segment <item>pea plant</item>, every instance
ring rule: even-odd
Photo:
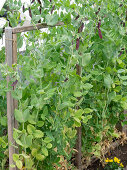
[[[58,1],[54,0],[45,1],[37,0],[32,0],[30,6],[26,7],[25,4],[16,3],[16,1],[8,0],[7,3],[11,3],[12,7],[22,7],[24,12],[28,10],[30,15],[32,24],[44,22],[51,26],[55,25],[59,21],[63,22],[64,26],[48,28],[48,32],[38,30],[25,33],[26,41],[26,50],[24,54],[18,53],[18,62],[10,68],[6,65],[1,64],[1,74],[5,79],[8,74],[11,78],[11,82],[7,90],[6,85],[6,81],[2,78],[0,87],[3,94],[8,90],[12,91],[13,98],[18,100],[19,104],[14,114],[16,119],[19,123],[19,129],[14,129],[13,137],[19,147],[19,154],[14,154],[13,159],[17,167],[20,169],[24,167],[28,169],[54,169],[54,166],[60,166],[60,160],[62,155],[68,162],[67,166],[71,166],[71,159],[75,152],[75,145],[77,137],[77,128],[82,127],[82,155],[86,157],[94,155],[101,158],[101,147],[105,139],[111,140],[120,136],[116,131],[116,126],[119,122],[122,125],[127,124],[123,112],[127,107],[126,87],[127,83],[126,55],[127,51],[126,47],[127,43],[127,6],[124,0],[91,1],[77,0],[73,1],[65,0]],[[17,20],[16,14],[9,16],[13,20]],[[15,91],[10,90],[12,86],[15,86]],[[79,68],[81,74],[76,74]]]

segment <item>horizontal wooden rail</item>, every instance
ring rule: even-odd
[[[47,25],[46,23],[42,23],[34,25],[23,26],[17,27],[12,28],[12,33],[14,34],[28,31],[36,30],[44,28],[54,27],[57,26],[61,26],[65,24],[62,22],[58,22],[57,24],[52,26],[53,25]]]

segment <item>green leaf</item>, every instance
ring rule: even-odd
[[[123,126],[127,125],[127,121],[122,121],[124,122],[121,122],[122,127]]]
[[[46,147],[42,147],[42,153],[46,156],[48,156],[48,151]]]
[[[121,101],[122,95],[116,95],[113,100],[113,101],[118,102],[120,99]]]
[[[20,35],[22,34],[18,35],[17,42],[17,48],[21,48],[23,45],[23,36]]]
[[[23,165],[21,161],[19,160],[16,161],[16,166],[20,169],[21,169]]]
[[[40,94],[44,94],[45,93],[43,89],[41,90],[40,90],[36,93]]]
[[[81,97],[82,95],[82,93],[80,92],[75,92],[74,95],[76,97]]]
[[[45,156],[40,154],[37,154],[36,157],[37,160],[42,161],[45,159]]]
[[[34,137],[37,138],[41,138],[45,135],[44,134],[42,131],[38,130],[37,129],[34,133]]]
[[[48,107],[46,105],[43,110],[43,115],[48,115]]]
[[[31,154],[35,157],[37,154],[37,149],[35,148],[33,148]]]
[[[109,93],[108,97],[110,102],[111,101],[116,97],[116,92],[112,91],[114,92]]]
[[[76,127],[80,127],[81,125],[81,120],[79,118],[75,117],[74,118]]]
[[[1,118],[1,125],[3,126],[7,126],[7,118],[8,117],[4,116],[2,117]]]
[[[101,155],[100,151],[97,151],[97,149],[94,153],[94,154],[96,157],[100,157]]]
[[[10,165],[11,168],[14,168],[17,167],[13,164]]]
[[[74,117],[81,118],[81,117],[84,112],[84,110],[80,109],[76,111],[74,115]]]
[[[41,115],[42,120],[45,120],[45,118],[48,114],[48,107],[46,105],[43,110],[43,113]]]
[[[120,69],[116,72],[121,73],[125,72],[125,70],[124,69]]]
[[[52,148],[52,144],[50,143],[48,143],[46,147],[49,149],[51,149]]]
[[[37,124],[38,127],[40,127],[44,126],[44,121],[38,121]]]
[[[15,89],[17,90],[11,92],[13,98],[18,99],[16,100],[20,100],[22,97],[22,90],[17,89],[19,90]]]
[[[120,79],[123,80],[127,80],[127,76],[120,76]]]
[[[121,107],[126,110],[127,110],[127,102],[121,102]]]
[[[89,53],[84,53],[82,57],[82,66],[84,66],[88,65],[91,59],[91,54]]]
[[[33,134],[34,134],[36,129],[35,128],[33,125],[29,124],[28,126],[27,124],[27,129],[28,133],[32,135]]]
[[[117,60],[118,64],[121,64],[122,62],[122,60],[118,58]]]
[[[77,132],[76,130],[72,130],[72,128],[69,128],[67,132],[67,136],[71,139],[75,137]]]
[[[56,14],[52,14],[54,15],[47,14],[46,17],[46,22],[47,24],[52,26],[56,24],[57,24],[58,20],[58,15]]]
[[[108,74],[109,75],[105,75],[104,78],[104,83],[105,87],[108,87],[106,88],[110,89],[113,82],[110,75]]]
[[[14,116],[15,114],[15,118],[18,122],[23,123],[25,123],[28,119],[30,114],[29,109],[27,109],[24,111],[19,110],[15,109]]]
[[[123,81],[122,84],[125,86],[127,86],[127,81]]]
[[[33,166],[34,162],[29,158],[25,158],[25,168],[32,169],[33,169]]]
[[[28,122],[32,124],[36,124],[36,120],[35,122],[36,118],[36,115],[29,115]]]
[[[60,105],[58,108],[60,110],[61,110],[67,107],[73,107],[75,105],[69,101],[68,101],[66,102],[65,102],[61,104]]]
[[[26,136],[25,140],[26,142],[26,146],[29,147],[32,145],[32,141],[33,137],[32,135],[27,135],[29,136]]]
[[[21,146],[23,146],[22,142],[18,139],[16,139],[16,143]]]
[[[88,121],[88,120],[92,118],[92,115],[88,115],[88,116],[83,117],[83,122],[85,125]]]
[[[19,160],[19,155],[17,154],[13,154],[13,159],[16,163],[17,160]]]
[[[114,133],[111,134],[113,137],[118,138],[121,136],[119,134],[114,132]]]
[[[27,148],[31,146],[32,145],[32,141],[33,137],[32,135],[28,135],[27,137],[27,133],[24,133],[21,137],[20,141],[21,139],[20,143],[21,141],[21,146],[24,146],[22,147]],[[17,141],[17,140],[16,139],[16,141]]]
[[[47,137],[44,139],[45,144],[46,143],[49,143],[53,140],[51,138]]]
[[[91,88],[94,86],[89,83],[85,83],[83,86],[84,89],[87,90],[91,89]]]
[[[84,111],[86,114],[93,112],[93,110],[89,108],[85,108]]]

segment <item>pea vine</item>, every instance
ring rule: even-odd
[[[23,8],[23,12],[28,11],[33,24],[44,22],[51,26],[55,25],[59,21],[65,22],[63,26],[49,28],[48,32],[38,30],[25,33],[26,41],[26,50],[23,55],[18,52],[18,62],[11,69],[5,64],[0,65],[2,77],[0,87],[1,99],[4,103],[2,97],[14,85],[16,90],[12,91],[12,96],[19,101],[19,105],[14,114],[16,119],[19,123],[19,129],[14,129],[13,137],[19,146],[20,150],[19,154],[14,154],[13,159],[17,167],[20,169],[24,167],[28,169],[52,169],[56,166],[60,166],[61,158],[64,157],[68,162],[68,167],[71,166],[71,159],[74,151],[77,134],[76,128],[82,126],[82,153],[84,157],[90,157],[94,155],[101,158],[101,147],[106,138],[109,140],[119,137],[119,133],[116,132],[116,125],[119,123],[123,125],[127,124],[123,112],[127,107],[126,87],[127,83],[126,55],[127,51],[126,47],[127,43],[127,7],[124,0],[116,0],[88,1],[76,0],[72,2],[68,0],[60,1],[53,0],[47,1],[36,0],[31,1],[31,6],[26,6],[13,0],[8,0],[6,4],[11,4],[9,7],[13,9]],[[8,17],[12,27],[18,25],[18,19],[19,13],[16,9],[13,14],[8,13]],[[11,78],[9,89],[6,88],[6,83],[5,79],[8,74]],[[0,146],[5,147],[5,136],[0,138]],[[1,127],[5,126],[6,117],[2,116]],[[81,68],[81,75],[77,75],[77,63]],[[18,35],[18,39],[21,44],[21,35]]]

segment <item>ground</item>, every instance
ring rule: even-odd
[[[125,170],[127,170],[127,144],[122,145],[124,146],[121,145],[117,147],[107,155],[106,154],[106,159],[108,157],[110,159],[116,157],[120,159],[124,166],[125,168],[126,166]],[[93,164],[87,168],[87,170],[104,170],[104,167],[103,169],[102,165],[99,160],[95,162]]]

